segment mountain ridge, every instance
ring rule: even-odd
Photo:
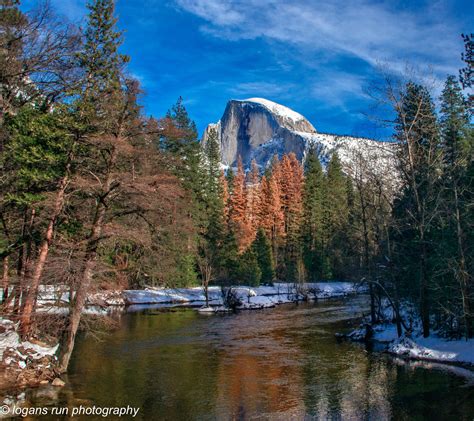
[[[209,124],[205,130],[203,138],[205,144],[210,128],[216,129],[220,145],[222,163],[223,167],[235,167],[240,155],[244,165],[248,169],[252,160],[255,159],[260,168],[266,168],[275,154],[279,156],[293,152],[303,164],[311,146],[315,149],[321,162],[325,167],[334,152],[338,152],[342,162],[346,167],[353,163],[355,155],[360,152],[369,158],[379,161],[385,169],[391,159],[385,152],[391,150],[393,144],[369,138],[318,132],[314,126],[302,115],[285,106],[263,98],[230,99],[219,122]]]

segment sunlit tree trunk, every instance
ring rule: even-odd
[[[65,193],[69,180],[69,163],[68,165],[65,176],[61,179],[57,193],[52,214],[49,220],[48,226],[46,230],[45,235],[40,247],[35,267],[28,286],[20,320],[20,326],[22,334],[26,336],[30,333],[32,316],[35,304],[41,277],[48,257],[49,249],[53,239],[55,224],[63,209]]]

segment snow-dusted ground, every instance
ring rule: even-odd
[[[393,340],[388,347],[388,352],[398,355],[418,359],[433,361],[465,363],[474,364],[474,340],[449,340],[435,336],[425,338],[421,337],[413,338],[401,337],[403,338]]]
[[[429,338],[424,338],[421,333],[421,325],[416,316],[416,310],[408,304],[402,305],[401,313],[404,320],[406,321],[410,320],[412,331],[410,335],[404,335],[399,338],[397,332],[396,325],[390,321],[394,319],[391,308],[385,303],[385,308],[382,313],[387,322],[378,324],[372,327],[372,340],[384,345],[387,352],[391,354],[409,358],[437,362],[474,364],[474,339],[467,340],[463,339],[457,340],[449,340],[440,336],[434,331]],[[358,341],[364,339],[366,332],[366,328],[362,326],[345,336],[349,339]]]
[[[130,310],[142,309],[143,305],[161,307],[184,306],[201,307],[206,303],[203,288],[199,287],[190,288],[149,288],[142,290],[102,291],[89,294],[87,298],[87,305],[84,310],[84,314],[101,315],[114,311],[114,307],[128,305]],[[245,286],[232,287],[232,292],[241,302],[239,308],[248,309],[273,307],[278,304],[293,302],[305,299],[318,299],[344,296],[357,292],[356,284],[349,282],[323,282],[298,285],[287,283],[276,283],[272,286],[249,287]],[[69,312],[68,306],[70,293],[66,285],[40,285],[36,312],[52,314],[65,314]],[[227,311],[223,307],[224,303],[221,287],[211,286],[209,290],[209,304],[217,311]]]
[[[67,285],[61,284],[57,285],[40,285],[38,292],[37,306],[36,310],[37,312],[53,314],[67,314],[70,293]],[[121,291],[114,290],[108,291],[99,291],[88,294],[87,298],[86,307],[83,313],[92,314],[103,314],[107,313],[107,307],[118,306],[123,306],[125,303]],[[2,298],[2,291],[0,288],[0,301]]]
[[[40,285],[37,303],[38,301],[39,306],[66,305],[69,301],[69,297],[70,293],[67,285]],[[87,299],[87,305],[96,306],[102,306],[125,305],[122,297],[120,291],[110,290],[112,291],[101,291],[88,294]]]
[[[0,318],[0,387],[2,391],[9,388],[14,390],[18,387],[35,386],[41,384],[47,384],[57,376],[55,369],[57,360],[55,355],[59,345],[50,346],[47,344],[36,341],[32,342],[28,341],[21,341],[17,332],[18,328],[18,324],[4,318]],[[2,404],[9,403],[5,399]],[[21,400],[20,395],[15,400]]]
[[[349,282],[322,282],[320,283],[308,283],[300,285],[285,283],[276,283],[272,286],[249,287],[245,286],[232,287],[232,293],[241,303],[238,308],[247,309],[275,307],[275,305],[309,299],[319,299],[345,296],[359,291],[356,284]],[[132,306],[150,304],[164,304],[188,305],[197,307],[205,305],[204,289],[200,287],[171,289],[161,288],[151,288],[143,290],[123,290],[123,295],[125,303]],[[223,302],[222,288],[209,286],[209,305],[218,311],[222,310]]]
[[[21,341],[17,331],[17,326],[9,319],[0,318],[0,326],[3,332],[4,333],[0,333],[0,361],[3,361],[4,352],[8,350],[14,350],[20,360],[18,364],[21,367],[27,363],[23,362],[28,358],[35,360],[41,359],[45,356],[53,356],[56,352],[59,345],[54,346],[52,347],[44,346],[26,341]],[[23,355],[17,348],[22,348],[26,351]],[[6,364],[10,364],[11,359],[6,358]]]

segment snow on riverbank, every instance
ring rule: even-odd
[[[436,362],[469,364],[474,366],[474,339],[469,339],[449,340],[440,336],[434,331],[429,338],[424,338],[421,333],[421,324],[416,315],[416,311],[408,304],[402,305],[401,311],[402,317],[405,321],[409,320],[409,324],[411,328],[411,333],[398,337],[396,325],[391,321],[395,318],[391,308],[387,303],[384,303],[384,309],[382,312],[385,322],[371,326],[367,318],[361,327],[343,336],[350,340],[357,341],[364,341],[369,339],[383,345],[386,351],[391,354],[406,358]]]
[[[463,339],[459,340],[452,340],[450,341],[434,336],[433,337],[423,338],[421,337],[413,339],[405,337],[397,339],[390,343],[387,349],[389,353],[406,357],[431,361],[474,364],[474,340],[471,339],[467,341]]]
[[[285,283],[276,283],[272,286],[251,287],[241,286],[231,288],[232,294],[241,302],[237,307],[246,309],[274,307],[279,304],[300,301],[304,299],[320,299],[336,297],[341,297],[359,292],[358,285],[350,282],[322,282],[318,283],[295,284]],[[126,304],[131,305],[160,304],[184,304],[197,307],[202,306],[205,302],[204,288],[198,287],[192,288],[179,288],[175,289],[157,288],[151,288],[143,290],[123,290],[123,297]],[[224,305],[222,288],[213,286],[208,288],[209,303],[210,307],[220,307]]]
[[[40,342],[21,341],[17,331],[18,325],[8,319],[0,318],[0,366],[3,374],[0,377],[0,390],[12,387],[34,386],[41,384],[47,384],[58,376],[55,370],[56,362],[56,353],[59,345],[50,346]]]

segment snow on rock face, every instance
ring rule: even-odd
[[[311,123],[302,115],[284,106],[262,98],[252,98],[244,100],[230,100],[220,121],[207,127],[203,137],[203,144],[207,139],[209,130],[215,129],[218,135],[221,149],[222,163],[224,167],[236,167],[239,155],[247,169],[254,158],[261,168],[267,167],[275,154],[279,156],[293,152],[299,160],[303,163],[310,147],[314,147],[324,167],[334,152],[338,153],[344,166],[349,167],[359,152],[381,169],[394,167],[392,153],[393,145],[369,139],[318,133]]]
[[[316,132],[313,126],[300,114],[294,111],[287,107],[268,100],[263,98],[250,98],[241,102],[248,102],[260,104],[262,105],[284,122],[293,123],[302,122],[304,127],[306,127],[311,132]]]

